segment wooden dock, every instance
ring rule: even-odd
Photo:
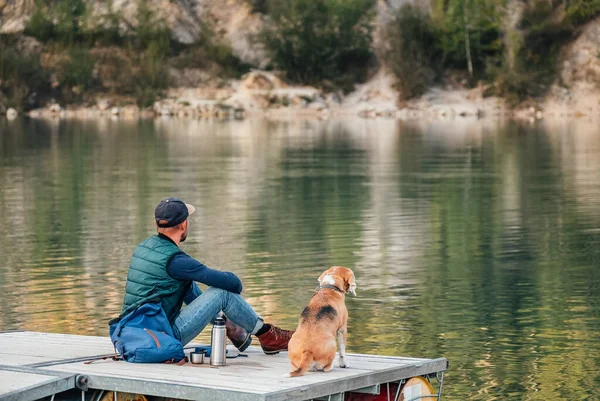
[[[427,359],[348,354],[349,368],[343,369],[335,366],[331,372],[309,372],[305,376],[294,378],[285,377],[291,368],[286,352],[273,356],[266,355],[257,347],[251,347],[244,353],[247,357],[228,358],[225,367],[211,367],[208,363],[197,365],[188,363],[182,366],[159,364],[133,364],[121,361],[99,360],[88,365],[83,362],[114,354],[113,348],[109,338],[32,332],[0,332],[0,401],[28,401],[54,395],[64,391],[77,388],[85,391],[97,389],[187,400],[250,401],[309,400],[314,399],[343,400],[346,393],[379,394],[388,383],[399,383],[412,377],[442,374],[449,365],[445,358]],[[231,357],[238,351],[229,346]],[[437,399],[428,396],[425,400]]]

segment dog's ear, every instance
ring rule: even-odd
[[[348,275],[347,275],[345,279],[346,285],[346,293],[350,293],[354,296],[356,296],[356,285],[354,273],[351,270]]]

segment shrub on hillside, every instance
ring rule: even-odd
[[[502,26],[505,15],[504,8],[500,5],[505,1],[499,0],[432,0],[433,15],[432,19],[437,31],[438,47],[441,52],[440,63],[445,68],[458,69],[469,72],[474,79],[484,76],[485,68],[489,60],[501,57],[504,51],[502,33]]]
[[[16,50],[16,46],[12,42],[8,42],[3,38],[0,37],[0,91],[4,94],[8,101],[8,106],[19,109],[32,107],[36,104],[30,104],[26,101],[31,94],[36,93],[42,93],[50,90],[49,75],[41,66],[40,61],[39,54],[24,54]]]
[[[83,17],[86,12],[86,6],[84,0],[61,0],[55,3],[51,3],[41,0],[35,0],[34,7],[30,19],[26,22],[25,29],[25,34],[32,36],[43,42],[56,41],[65,45],[72,45],[74,42],[83,40],[85,34],[83,30]]]
[[[173,65],[177,68],[196,68],[208,70],[214,74],[222,77],[229,78],[239,77],[248,71],[250,66],[241,61],[234,53],[231,46],[215,34],[214,29],[210,24],[204,23],[201,28],[194,43],[189,46],[186,46],[174,60]]]
[[[84,36],[84,32],[82,28],[83,22],[83,17],[86,12],[86,5],[83,0],[62,0],[56,5],[50,7],[50,10],[54,10],[56,21],[54,28],[54,32],[57,40],[62,43],[67,45],[71,45],[76,41],[82,40]]]
[[[81,90],[89,89],[93,83],[93,75],[95,63],[95,59],[86,48],[80,47],[74,47],[69,53],[69,57],[62,65],[61,83],[64,85]]]
[[[97,16],[88,14],[85,18],[85,35],[89,44],[93,45],[97,44],[105,46],[117,45],[119,46],[123,44],[125,39],[121,32],[121,23],[122,21],[119,13],[114,10],[113,4],[113,0],[107,0],[104,13]]]
[[[388,43],[387,50],[385,54],[386,63],[392,70],[398,79],[398,84],[402,98],[407,99],[421,95],[432,82],[436,74],[434,64],[436,57],[439,53],[437,39],[430,16],[419,8],[409,5],[405,5],[398,10],[395,17],[387,26],[385,32]]]
[[[514,65],[510,68],[505,64],[495,68],[490,68],[490,76],[495,82],[496,94],[503,96],[515,103],[531,97],[539,97],[545,94],[556,77],[557,68],[560,60],[560,53],[563,45],[573,37],[573,30],[569,22],[557,17],[563,14],[560,5],[552,4],[544,0],[536,0],[527,4],[522,17],[520,25],[522,36],[520,45],[516,52],[516,59]]]
[[[139,0],[137,10],[137,24],[135,28],[135,38],[140,48],[145,49],[153,48],[153,52],[157,55],[162,56],[168,55],[170,48],[170,32],[165,22],[157,16],[148,4],[146,0]]]
[[[570,21],[575,25],[579,25],[583,24],[600,15],[600,0],[572,0],[568,2],[567,9],[567,14]]]
[[[374,0],[271,0],[268,5],[269,20],[259,38],[270,56],[272,65],[286,73],[288,78],[295,82],[333,87],[338,86],[348,88],[351,84],[365,79],[368,65],[371,58],[372,24],[374,13]]]
[[[261,13],[266,14],[268,11],[268,0],[246,0],[249,5],[250,5],[252,12],[257,13]]]
[[[141,54],[138,60],[139,70],[134,76],[135,95],[137,100],[138,106],[143,107],[151,106],[157,98],[161,96],[164,90],[168,88],[169,82],[169,76],[167,60],[160,43],[151,43],[145,52]]]
[[[439,77],[450,71],[460,74],[469,74],[472,83],[486,76],[487,65],[493,65],[502,59],[504,52],[504,45],[502,40],[501,23],[502,14],[496,6],[497,0],[431,0],[431,9],[408,4],[398,9],[394,19],[386,27],[386,38],[389,44],[385,56],[386,60],[398,78],[402,97],[409,98],[421,95],[434,78]]]
[[[54,24],[48,7],[41,0],[37,0],[34,5],[34,8],[29,19],[25,24],[24,33],[37,39],[42,42],[46,42],[50,40],[54,37]]]

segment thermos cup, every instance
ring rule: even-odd
[[[211,338],[211,342],[210,365],[215,366],[222,366],[226,365],[226,331],[225,320],[220,316],[216,318],[214,325],[213,323]]]

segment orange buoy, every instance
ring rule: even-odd
[[[403,385],[398,401],[410,401],[414,399],[421,401],[437,401],[437,396],[428,397],[420,398],[428,395],[434,395],[435,392],[431,384],[424,378],[420,376],[416,376],[411,378]]]

